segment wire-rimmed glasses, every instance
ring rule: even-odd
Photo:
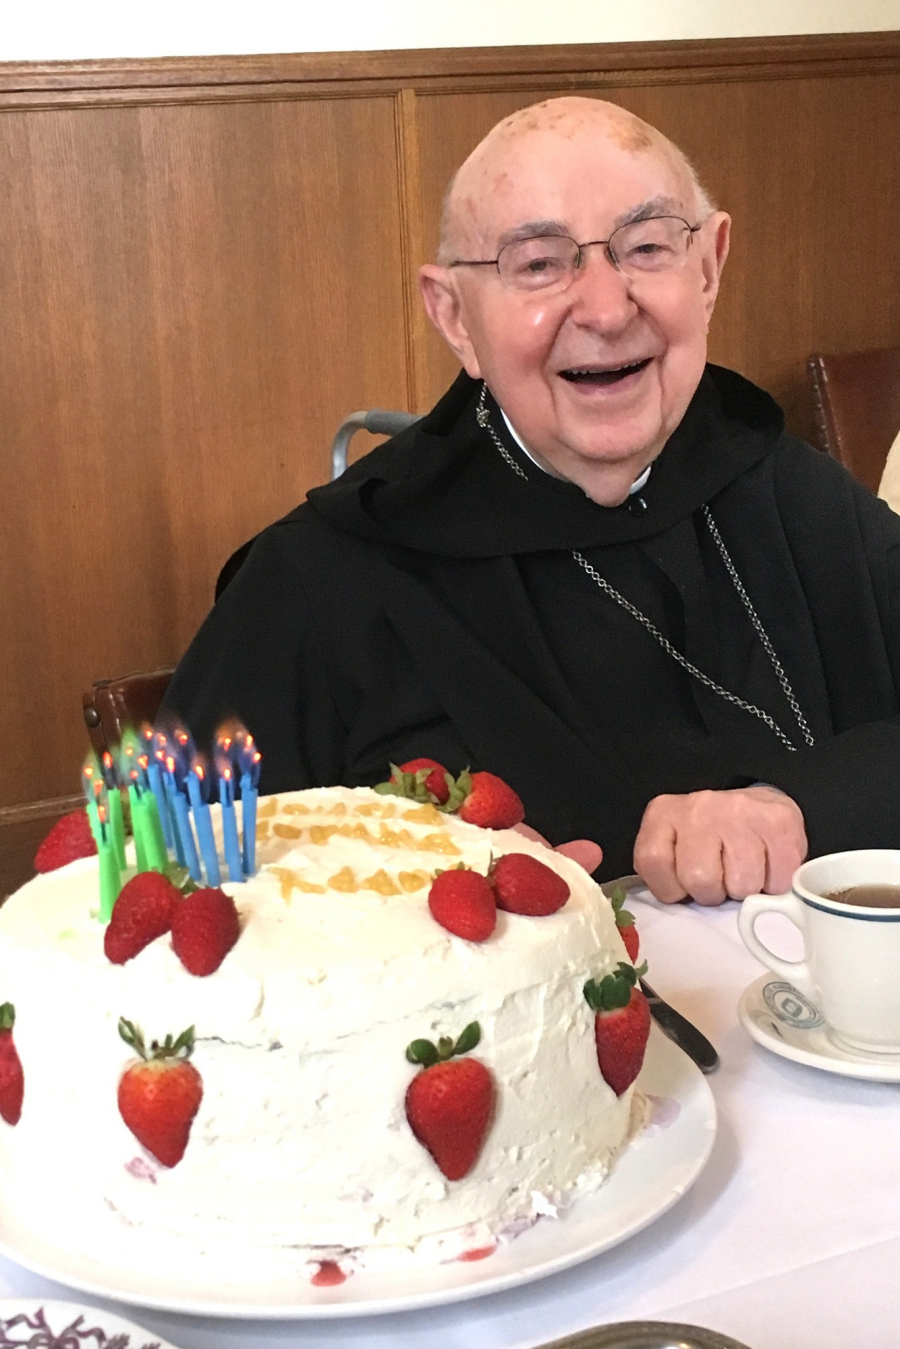
[[[549,234],[515,240],[503,246],[497,258],[488,260],[457,260],[450,263],[449,267],[472,266],[496,266],[502,282],[515,289],[531,291],[550,288],[564,289],[571,284],[584,262],[584,249],[604,245],[609,260],[618,271],[630,278],[665,272],[681,266],[686,259],[693,237],[702,227],[702,222],[694,225],[676,216],[655,216],[621,225],[607,239],[579,243],[565,235]]]

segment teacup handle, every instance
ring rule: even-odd
[[[755,930],[756,919],[764,912],[771,911],[779,913],[786,917],[805,935],[805,908],[792,892],[780,895],[753,894],[744,899],[738,915],[739,932],[745,944],[754,956],[765,966],[788,981],[792,985],[812,1000],[816,995],[811,970],[807,961],[788,961],[771,952],[757,936]]]

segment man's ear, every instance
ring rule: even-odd
[[[468,374],[475,379],[481,378],[481,372],[467,328],[456,278],[449,269],[432,264],[426,264],[419,269],[419,288],[426,311],[431,321],[454,352]]]
[[[705,245],[701,264],[704,282],[704,302],[706,310],[707,322],[711,318],[718,292],[722,272],[728,255],[730,243],[731,217],[723,212],[716,212],[706,223],[704,228],[707,233],[707,241]]]

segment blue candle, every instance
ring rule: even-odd
[[[203,798],[201,784],[206,776],[202,763],[198,756],[192,763],[187,775],[187,786],[202,858],[209,885],[215,887],[219,886],[221,879],[217,853],[209,808]]]
[[[257,787],[260,771],[261,755],[255,748],[253,738],[249,733],[244,732],[239,747],[239,758],[242,767],[241,786],[243,844],[243,864],[244,874],[248,876],[254,874],[256,869],[255,854],[257,800],[258,796]]]
[[[166,760],[163,775],[163,782],[169,819],[177,862],[181,866],[188,866],[181,828],[177,813],[175,798],[178,791],[174,773],[174,760],[170,757]]]
[[[146,771],[151,791],[156,802],[157,812],[162,825],[164,840],[166,849],[173,847],[173,836],[167,808],[160,764],[154,757],[146,757]]]
[[[230,881],[242,882],[244,878],[233,794],[234,790],[231,766],[222,766],[219,775],[219,796],[222,814],[222,825],[225,855]]]
[[[166,762],[166,781],[175,824],[176,855],[180,863],[187,866],[190,876],[194,882],[201,882],[201,872],[199,856],[191,824],[189,806],[185,794],[178,786],[175,775],[175,760],[170,756]]]

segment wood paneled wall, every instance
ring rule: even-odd
[[[327,477],[332,433],[347,412],[371,405],[426,410],[455,370],[417,305],[415,268],[433,254],[441,199],[449,174],[493,123],[518,106],[574,90],[614,99],[659,126],[688,152],[713,196],[735,219],[734,242],[712,335],[712,356],[764,384],[784,403],[793,430],[812,437],[812,406],[804,366],[809,352],[900,343],[900,33],[782,39],[0,66],[0,451],[3,473],[0,542],[0,745],[0,825],[38,818],[76,788],[85,742],[79,695],[96,678],[175,662],[207,610],[218,568],[234,548]]]

